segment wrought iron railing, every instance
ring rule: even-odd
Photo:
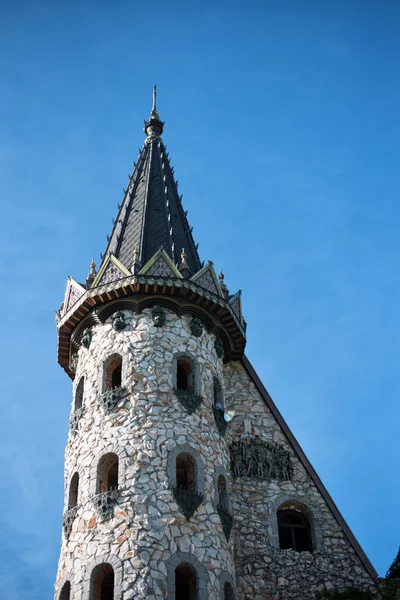
[[[218,503],[217,507],[217,511],[220,517],[222,526],[227,540],[228,541],[230,536],[233,524],[233,517],[229,510],[225,507]]]
[[[189,414],[193,414],[202,402],[202,397],[199,395],[189,391],[177,388],[178,389],[174,389],[174,392],[177,397],[179,401],[185,408]]]
[[[175,499],[182,513],[183,513],[187,520],[189,520],[203,501],[204,496],[195,491],[189,490],[176,486],[172,488]]]
[[[92,501],[94,505],[96,510],[103,520],[106,520],[112,518],[114,514],[114,507],[120,494],[119,489],[112,489],[92,496]]]
[[[73,523],[77,514],[78,506],[76,505],[65,512],[63,516],[63,530],[66,537],[68,537],[71,531]]]
[[[83,407],[81,407],[77,409],[71,414],[69,421],[69,427],[71,431],[73,433],[77,431],[79,422],[82,416],[83,412]]]
[[[217,405],[213,404],[213,411],[217,427],[218,430],[221,436],[225,436],[225,434],[227,426],[227,422],[224,417],[224,409],[216,406]]]
[[[109,414],[115,410],[120,400],[128,395],[127,390],[122,387],[118,387],[106,391],[99,396],[98,399],[99,403],[105,412]]]

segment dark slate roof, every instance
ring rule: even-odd
[[[103,263],[109,252],[115,255],[126,268],[131,269],[134,259],[134,250],[138,247],[140,263],[143,267],[161,246],[162,246],[177,266],[181,263],[181,254],[183,247],[187,255],[186,260],[192,274],[196,273],[202,266],[181,201],[165,147],[160,136],[163,126],[154,108],[144,130],[149,134],[140,153],[138,161],[134,168],[103,257]]]

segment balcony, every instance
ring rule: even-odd
[[[76,409],[71,415],[69,421],[69,427],[72,433],[74,433],[77,431],[79,422],[82,416],[83,412],[83,407]]]
[[[172,489],[175,499],[181,511],[188,521],[193,516],[197,509],[203,501],[204,496],[194,491],[175,486]]]
[[[114,514],[114,508],[117,502],[120,493],[117,488],[113,490],[109,490],[95,495],[91,498],[96,510],[100,516],[103,521],[113,518]]]
[[[74,506],[64,513],[63,518],[63,529],[65,537],[68,538],[72,528],[73,523],[77,514],[78,506]]]
[[[103,409],[106,414],[111,414],[116,408],[120,400],[126,397],[128,393],[126,389],[122,387],[118,387],[106,391],[99,396],[98,399],[100,405]]]
[[[230,536],[233,524],[233,517],[229,510],[224,507],[220,504],[218,504],[217,509],[217,511],[220,517],[222,526],[227,540],[228,542]]]
[[[187,390],[179,389],[174,389],[174,392],[177,397],[179,401],[185,408],[189,414],[193,414],[202,402],[202,397],[199,395],[194,393]]]
[[[213,408],[214,417],[216,422],[217,428],[221,436],[224,437],[225,435],[226,430],[227,426],[227,422],[224,417],[224,409],[219,407],[214,404],[212,408]]]

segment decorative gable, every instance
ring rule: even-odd
[[[165,277],[182,278],[182,275],[176,267],[167,253],[162,247],[155,254],[144,266],[140,271],[139,274],[142,275],[160,277]]]
[[[77,282],[70,276],[68,280],[63,306],[62,312],[63,316],[81,297],[86,291],[84,287]]]
[[[241,290],[238,291],[238,292],[229,298],[229,302],[235,315],[240,323],[242,324],[243,322],[242,314],[241,295]]]
[[[224,298],[224,296],[219,282],[213,267],[213,264],[210,260],[204,267],[193,276],[191,277],[191,281],[192,281],[203,288],[210,292],[220,296],[220,297]]]
[[[118,280],[132,275],[129,270],[125,268],[122,264],[114,255],[110,254],[109,256],[102,266],[97,275],[93,283],[92,287],[94,287],[102,285],[106,285]]]

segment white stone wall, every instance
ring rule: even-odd
[[[254,600],[306,600],[314,598],[317,591],[329,590],[334,588],[345,589],[350,587],[373,588],[373,583],[324,500],[293,451],[280,427],[276,422],[242,364],[234,361],[224,367],[225,394],[232,397],[238,414],[231,425],[227,439],[238,439],[242,436],[257,436],[280,445],[291,452],[294,469],[293,481],[267,482],[241,478],[231,481],[233,512],[235,520],[235,550],[236,580],[240,600],[247,598]],[[314,552],[295,552],[291,550],[280,550],[276,517],[277,508],[287,500],[293,500],[307,507],[313,530]]]
[[[116,576],[116,600],[169,598],[167,575],[169,561],[177,551],[180,556],[193,556],[204,568],[202,598],[220,599],[220,585],[223,578],[234,576],[233,555],[233,535],[227,543],[215,505],[215,472],[219,469],[229,469],[229,455],[226,442],[217,431],[212,410],[213,377],[217,376],[222,382],[222,360],[217,358],[214,347],[215,338],[204,331],[200,338],[193,337],[189,328],[190,317],[180,318],[168,311],[165,325],[159,329],[153,325],[150,308],[137,315],[125,311],[128,326],[121,332],[114,331],[110,320],[94,329],[90,349],[80,348],[74,390],[83,374],[85,378],[83,412],[76,434],[70,432],[65,455],[65,511],[68,504],[69,481],[77,470],[80,478],[77,514],[68,540],[63,534],[56,589],[57,599],[64,581],[71,579],[72,600],[89,599],[89,580],[92,569],[103,561],[112,563]],[[178,445],[189,445],[199,454],[204,466],[204,501],[189,522],[179,510],[169,486],[167,455]],[[101,456],[111,451],[119,455],[121,493],[112,519],[101,522],[94,508],[91,498],[95,491],[96,466]],[[172,366],[174,358],[180,354],[189,355],[197,361],[200,375],[200,391],[204,401],[193,415],[189,415],[173,393]],[[112,353],[119,353],[123,357],[122,384],[131,393],[111,415],[106,415],[98,402],[98,395],[102,392],[103,364]]]

